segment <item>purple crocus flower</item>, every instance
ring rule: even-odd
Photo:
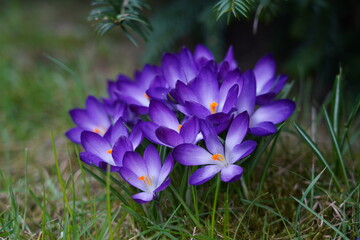
[[[236,107],[237,105],[237,112],[240,113],[246,111],[250,116],[249,132],[254,135],[259,136],[265,136],[273,134],[277,131],[275,124],[281,123],[291,116],[291,115],[295,109],[295,104],[293,101],[286,99],[281,99],[273,101],[263,105],[256,109],[255,107],[256,99],[256,90],[257,82],[254,73],[250,70],[243,75],[244,79],[242,90],[237,100]]]
[[[239,166],[234,163],[252,153],[256,146],[256,142],[251,140],[243,141],[244,138],[248,130],[249,122],[249,115],[245,112],[234,118],[229,128],[224,145],[221,144],[214,129],[203,120],[201,127],[207,150],[206,150],[199,146],[192,144],[181,144],[174,149],[173,155],[176,160],[182,164],[187,166],[200,165],[207,165],[200,168],[193,173],[188,182],[193,185],[198,185],[207,182],[219,172],[222,181],[227,182],[231,182],[239,180],[244,170]]]
[[[89,96],[86,101],[86,109],[74,109],[69,112],[71,117],[73,121],[77,126],[77,127],[70,129],[64,134],[72,141],[79,144],[81,141],[81,133],[84,131],[90,131],[95,133],[101,136],[103,136],[111,125],[111,122],[103,104],[98,101],[95,97]]]
[[[288,77],[285,75],[281,75],[275,76],[276,66],[275,60],[271,54],[268,54],[259,59],[255,66],[253,70],[256,80],[256,103],[260,105],[265,104],[271,101],[275,97],[277,93],[279,93],[284,86],[286,82]]]
[[[103,169],[106,169],[107,164],[111,165],[112,171],[116,170],[122,166],[122,162],[125,152],[135,150],[142,141],[142,133],[139,127],[140,122],[134,126],[131,133],[129,135],[127,128],[125,127],[123,122],[119,120],[115,125],[111,127],[103,137],[95,133],[88,131],[84,131],[81,135],[81,142],[85,150],[85,152],[80,153],[80,157],[82,161],[90,165],[94,165]]]
[[[170,183],[170,178],[167,178],[173,167],[174,162],[171,154],[169,154],[165,161],[163,165],[161,165],[161,160],[158,152],[153,145],[149,145],[146,149],[142,158],[139,153],[133,152],[126,152],[124,157],[123,164],[119,171],[123,179],[133,186],[143,191],[143,192],[133,195],[132,198],[137,202],[142,204],[150,201],[157,197],[157,193],[165,189]]]
[[[180,144],[185,143],[194,143],[199,140],[198,133],[199,135],[199,125],[197,117],[192,117],[181,123],[178,120],[175,114],[171,109],[161,102],[156,100],[151,100],[149,108],[149,114],[152,121],[150,122],[143,122],[141,125],[142,130],[146,138],[153,142],[157,144],[164,145],[170,147],[174,147]]]

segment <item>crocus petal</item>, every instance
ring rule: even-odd
[[[275,82],[275,86],[273,90],[273,92],[277,94],[277,93],[281,91],[285,84],[288,78],[288,76],[284,75],[279,75],[281,76],[277,76]]]
[[[272,102],[268,104],[264,105],[257,109],[251,117],[250,123],[250,127],[254,127],[256,125],[261,122],[268,121],[277,124],[286,120],[293,112],[295,108],[295,104],[293,101],[286,99],[281,99]]]
[[[145,163],[149,177],[152,178],[157,179],[160,171],[161,171],[161,160],[158,152],[155,147],[151,144],[150,143],[146,149],[145,149],[143,158],[144,158]]]
[[[186,111],[191,113],[190,117],[194,115],[201,119],[205,119],[207,116],[211,114],[209,110],[202,105],[196,102],[185,101],[185,107]],[[184,112],[183,110],[182,112]]]
[[[94,154],[87,152],[81,152],[80,155],[80,159],[84,162],[89,165],[92,165],[99,166],[100,163],[105,161],[103,160]]]
[[[125,167],[121,167],[119,170],[119,172],[123,179],[131,185],[143,191],[145,191],[147,190],[147,186],[144,183],[144,182],[138,179],[139,176],[127,168]]]
[[[228,153],[227,154],[226,158],[229,163],[234,163],[239,160],[243,158],[248,156],[250,154],[255,150],[257,144],[255,141],[251,140],[247,140],[242,143],[237,145]]]
[[[209,108],[211,103],[215,102],[219,105],[219,98],[218,93],[219,89],[218,84],[215,73],[213,72],[208,68],[203,68],[200,72],[197,78],[195,78],[192,84],[192,88],[194,92],[195,93],[196,93],[200,103],[207,108]]]
[[[232,70],[236,68],[237,68],[237,63],[234,58],[234,55],[233,46],[230,46],[223,61],[223,62],[227,62],[229,65],[229,69]]]
[[[235,117],[232,122],[229,128],[225,141],[225,146],[226,152],[230,152],[234,147],[236,145],[242,142],[248,131],[249,125],[249,117],[247,112],[243,112]]]
[[[201,121],[200,125],[202,134],[203,134],[204,139],[206,146],[210,153],[215,154],[220,154],[224,155],[224,149],[222,144],[221,144],[217,134],[214,128],[206,121]]]
[[[165,54],[162,59],[162,69],[164,77],[170,87],[170,88],[174,88],[176,83],[176,81],[180,80],[181,81],[185,81],[185,77],[183,73],[179,68],[180,64],[178,60],[175,55],[169,54]]]
[[[174,160],[172,154],[169,154],[164,163],[158,176],[157,186],[158,186],[163,183],[170,173],[173,168],[174,164]]]
[[[80,127],[86,130],[93,130],[96,126],[89,117],[85,109],[74,109],[70,111],[69,112],[69,113],[74,123]]]
[[[229,90],[225,100],[224,104],[221,110],[222,112],[227,113],[233,108],[235,107],[235,104],[237,100],[239,87],[238,85],[235,85],[230,89]]]
[[[270,103],[275,97],[277,95],[273,92],[268,92],[270,93],[263,94],[256,97],[256,104],[259,105],[264,105]]]
[[[106,162],[114,166],[114,162],[111,153],[107,152],[112,148],[108,142],[98,134],[88,131],[83,131],[81,135],[81,142],[85,150],[96,155],[102,159]]]
[[[183,143],[183,140],[179,133],[174,130],[170,129],[166,127],[159,127],[155,132],[156,135],[159,140],[167,146],[175,147],[176,146]]]
[[[161,144],[161,142],[157,137],[155,133],[156,130],[159,126],[156,124],[152,122],[142,122],[140,125],[142,131],[145,137],[152,142],[157,144]]]
[[[256,91],[258,94],[266,83],[268,81],[274,76],[275,72],[276,65],[273,56],[270,54],[261,58],[256,64],[253,71],[254,71],[255,76],[256,80]]]
[[[154,192],[159,192],[163,190],[167,187],[168,187],[171,181],[171,179],[169,178],[165,180],[159,187],[154,190]]]
[[[180,81],[177,81],[176,85],[176,89],[177,97],[178,95],[181,99],[182,103],[185,103],[183,102],[188,101],[197,102],[198,100],[197,98],[191,89],[184,83]]]
[[[138,115],[144,115],[149,113],[149,108],[147,106],[143,106],[135,104],[129,104],[129,107],[131,111]]]
[[[146,192],[143,192],[136,194],[132,196],[132,197],[136,202],[140,204],[144,204],[152,200],[153,200],[154,194],[152,193]]]
[[[146,176],[147,172],[147,169],[144,161],[142,157],[136,152],[126,152],[123,159],[123,166],[131,171],[139,177],[142,176]]]
[[[86,101],[86,108],[89,118],[95,123],[100,126],[107,128],[111,125],[110,120],[103,105],[94,97],[93,96],[89,96]]]
[[[157,99],[162,100],[160,99],[165,99],[169,91],[169,89],[168,88],[160,87],[155,87],[148,89],[146,92],[147,95],[152,99]]]
[[[72,142],[79,144],[81,143],[81,134],[83,130],[83,129],[79,127],[74,127],[76,128],[73,128],[67,131],[65,134]]]
[[[196,62],[198,66],[199,67],[203,67],[207,62],[215,59],[212,53],[204,46],[200,44],[198,45],[197,45],[195,49],[194,56]]]
[[[128,131],[124,124],[125,123],[121,120],[118,120],[114,125],[113,127],[112,125],[110,141],[111,145],[114,145],[117,140],[122,136],[128,136]]]
[[[143,135],[141,127],[141,121],[138,121],[134,126],[132,129],[132,131],[129,137],[130,142],[131,141],[134,148],[135,149],[139,146],[143,139]]]
[[[153,122],[160,126],[163,126],[172,129],[176,130],[178,128],[179,124],[179,123],[174,113],[164,104],[156,100],[152,100],[150,103],[149,109],[149,113],[151,118]]]
[[[122,166],[124,154],[128,151],[133,151],[134,149],[132,144],[130,140],[125,136],[121,136],[117,141],[113,147],[112,150],[112,156],[114,160],[115,165],[118,166]]]
[[[237,69],[230,72],[228,72],[224,78],[224,80],[219,90],[219,105],[223,106],[224,104],[229,91],[234,85],[238,85],[239,87],[238,91],[241,92],[241,90],[243,82],[241,81],[240,80],[240,71]]]
[[[199,122],[196,116],[194,116],[192,117],[184,123],[183,124],[180,130],[180,134],[185,144],[186,143],[195,143],[195,140],[200,130],[199,123]]]
[[[231,164],[232,165],[230,165],[226,167],[221,170],[221,180],[224,182],[233,182],[238,180],[241,178],[243,171],[243,169],[239,166]]]
[[[195,63],[193,57],[191,53],[187,48],[183,48],[179,55],[179,57],[181,65],[181,69],[183,72],[185,76],[187,82],[191,81],[192,79],[196,77],[197,73],[197,71]]]
[[[211,157],[213,156],[209,152],[202,148],[196,145],[192,144],[185,143],[178,146],[174,149],[173,153],[173,157],[181,164],[189,166],[196,165],[215,164]]]
[[[220,171],[221,171],[222,167],[218,165],[207,165],[195,171],[191,176],[189,180],[189,183],[192,185],[199,185],[204,183],[208,181],[213,177]]]
[[[277,130],[276,126],[271,122],[261,122],[249,128],[249,133],[256,136],[267,136],[275,133]]]
[[[246,71],[242,77],[243,79],[243,86],[236,105],[239,113],[240,112],[247,111],[250,115],[253,113],[255,105],[256,95],[256,82],[254,74],[252,71]]]

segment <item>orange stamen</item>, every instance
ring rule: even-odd
[[[107,152],[108,154],[112,154],[112,151],[114,150],[111,149],[107,150]]]
[[[147,174],[146,176],[142,176],[138,177],[138,180],[140,180],[144,182],[145,184],[149,186],[153,184],[152,183],[149,177],[148,176]]]
[[[98,133],[99,135],[100,131],[98,128],[94,128],[93,132],[96,133]]]
[[[214,102],[213,101],[210,105],[210,110],[211,114],[217,113],[216,112],[216,108],[218,105],[218,103]]]
[[[139,178],[138,176],[138,180],[144,181],[145,177],[144,176],[140,176]]]
[[[178,131],[180,131],[182,127],[181,123],[179,126],[178,124]]]
[[[222,163],[225,159],[223,155],[221,154],[215,154],[213,155],[212,156],[212,160],[217,161],[221,161]]]
[[[150,100],[150,98],[145,92],[144,97],[149,100]]]

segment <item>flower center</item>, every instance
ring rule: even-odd
[[[100,135],[104,135],[105,133],[105,129],[101,127],[95,127],[93,130],[93,132],[99,134]]]
[[[143,181],[147,186],[151,186],[152,184],[152,182],[148,175],[144,176],[142,176],[138,177],[138,180]]]
[[[213,101],[210,105],[210,110],[211,114],[212,114],[216,113],[216,109],[218,105],[218,103],[214,102]]]
[[[149,98],[148,94],[144,93],[144,97],[148,100],[150,100],[150,96]]]
[[[225,160],[224,156],[221,154],[215,154],[213,155],[212,156],[212,160],[217,161],[219,161],[224,162]]]
[[[181,123],[179,126],[178,124],[178,131],[180,131],[182,127]]]
[[[112,154],[112,151],[114,150],[110,149],[106,151],[108,154]]]

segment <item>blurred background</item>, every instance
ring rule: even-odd
[[[294,83],[292,98],[297,98],[300,114],[308,114],[306,107],[312,105],[319,107],[326,100],[341,65],[345,74],[345,89],[344,102],[352,103],[359,92],[360,62],[360,2],[353,0],[344,1],[336,0],[294,0],[290,1],[272,0],[262,0],[252,3],[247,18],[240,16],[236,19],[231,15],[225,14],[218,19],[214,7],[217,1],[194,0],[174,1],[151,1],[147,2],[150,7],[142,12],[153,26],[146,42],[136,34],[132,34],[138,46],[133,45],[120,29],[116,26],[101,38],[96,35],[94,23],[87,20],[91,9],[91,1],[57,1],[53,0],[41,1],[2,0],[0,4],[0,123],[2,127],[0,151],[11,160],[11,155],[20,153],[26,146],[35,149],[31,154],[39,154],[44,160],[44,144],[50,145],[49,130],[53,130],[60,137],[72,124],[67,112],[73,107],[83,107],[86,96],[90,94],[98,97],[106,95],[106,80],[115,79],[119,72],[133,77],[133,72],[145,63],[159,64],[163,53],[177,51],[183,46],[193,49],[196,44],[202,43],[208,46],[215,54],[218,60],[222,59],[229,45],[234,45],[235,55],[241,69],[246,70],[253,67],[259,58],[268,53],[272,53],[277,61],[277,73],[289,74],[289,81]],[[57,141],[66,142],[65,138],[59,137]]]

